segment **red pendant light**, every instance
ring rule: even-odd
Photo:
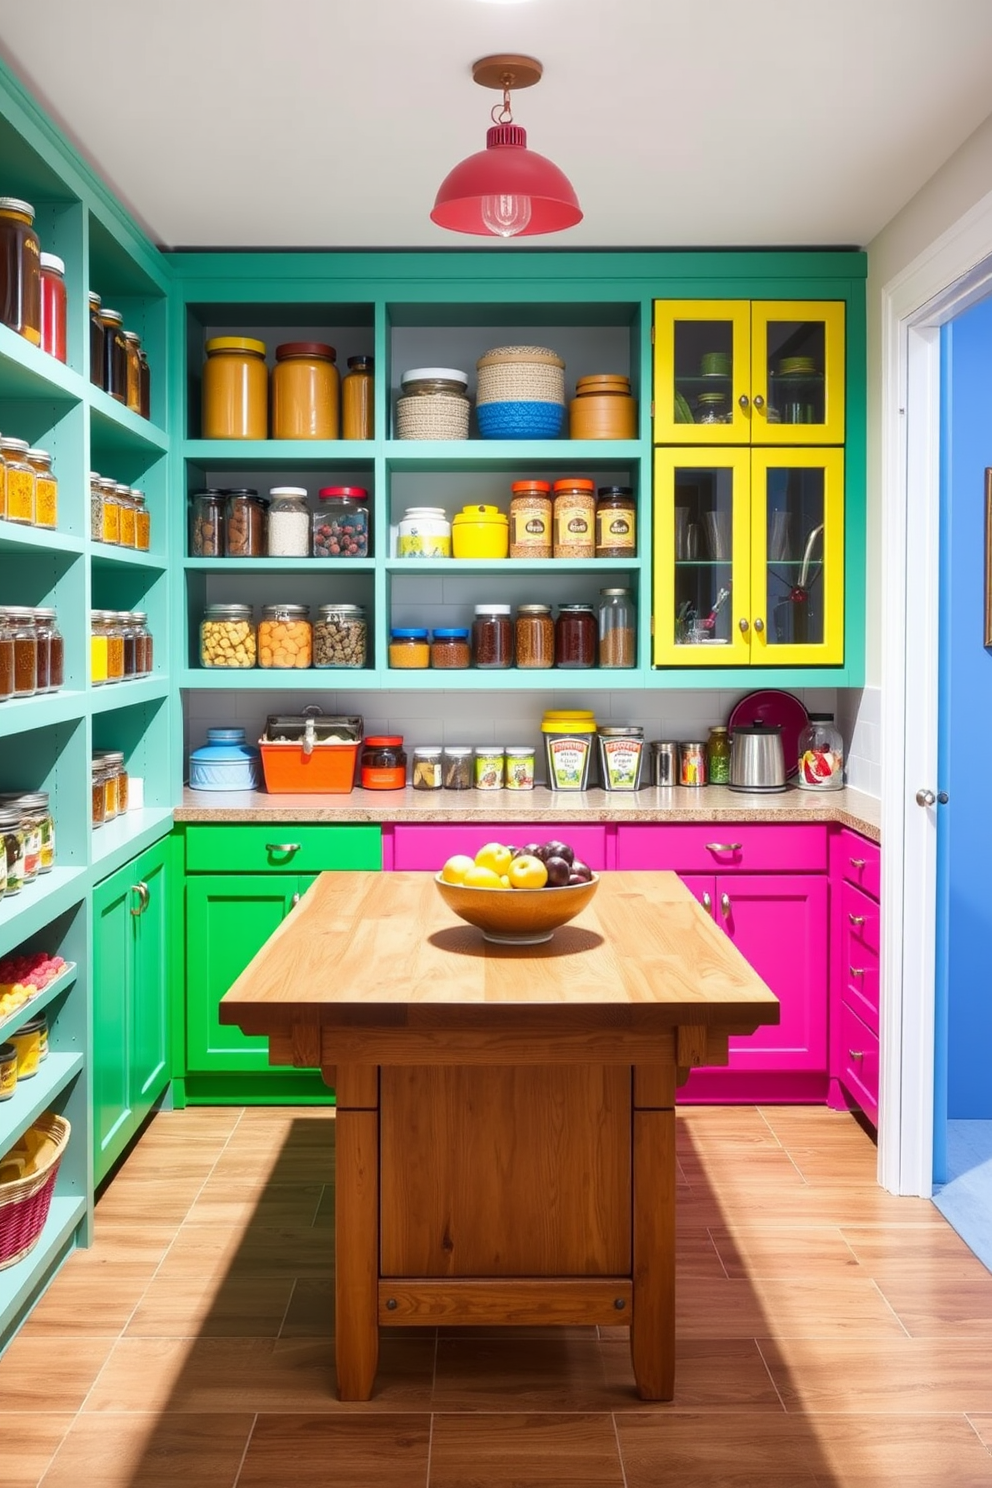
[[[543,68],[535,59],[502,54],[482,59],[473,65],[473,77],[478,84],[503,90],[503,104],[492,109],[493,126],[488,130],[486,148],[457,164],[441,184],[430,217],[441,227],[468,234],[505,237],[545,234],[569,228],[581,221],[583,215],[575,193],[565,174],[549,159],[527,148],[525,130],[511,121],[510,88],[531,86],[541,78]]]

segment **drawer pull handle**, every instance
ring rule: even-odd
[[[708,891],[704,891],[702,897],[702,904],[705,910],[709,913],[712,911],[712,900]]]
[[[863,968],[857,968],[853,967],[849,967],[849,974],[853,977],[863,977],[865,973]]]
[[[269,853],[288,854],[301,850],[302,843],[266,843],[266,849]]]
[[[859,858],[855,858],[851,857],[849,861],[853,867],[860,870],[867,866],[867,860]]]
[[[863,1060],[864,1056],[862,1051],[856,1051],[849,1048],[849,1058],[853,1061],[859,1061]]]
[[[736,852],[742,850],[742,844],[738,842],[727,843],[711,842],[705,844],[706,850],[716,853],[722,854]]]
[[[721,912],[725,918],[729,918],[731,911],[731,904],[729,896],[726,892],[721,895]]]
[[[291,898],[291,908],[295,908],[299,904],[301,896],[299,892],[295,892]]]
[[[857,926],[865,925],[865,916],[856,915],[852,913],[849,913],[849,920],[852,925]]]
[[[131,892],[137,893],[139,900],[139,907],[130,909],[131,916],[135,917],[139,917],[146,911],[149,906],[150,899],[148,887],[143,881],[131,886]]]

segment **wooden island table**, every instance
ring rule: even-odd
[[[379,1325],[629,1325],[634,1380],[643,1399],[670,1400],[674,1390],[675,1187],[675,1091],[694,1065],[726,1063],[728,1037],[779,1021],[778,1001],[672,872],[604,873],[592,904],[544,945],[492,945],[447,909],[428,873],[335,872],[322,874],[222,999],[219,1019],[269,1039],[271,1063],[319,1068],[336,1093],[336,1367],[341,1399],[368,1400],[377,1370]]]

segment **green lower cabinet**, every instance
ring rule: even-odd
[[[174,929],[170,912],[170,840],[163,840],[95,887],[93,895],[94,939],[94,1040],[93,1071],[95,1180],[98,1184],[118,1159],[167,1086],[169,1079],[169,976],[172,963],[171,941]]]

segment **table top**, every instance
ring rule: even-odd
[[[220,1022],[276,1028],[301,1017],[310,1022],[398,1026],[419,1015],[436,1020],[445,1008],[499,1018],[524,1010],[571,1011],[601,1025],[641,1013],[654,1022],[755,1026],[779,1022],[778,1000],[673,872],[604,872],[591,904],[543,945],[515,946],[489,943],[445,905],[429,872],[326,872],[319,877],[220,1002]]]

